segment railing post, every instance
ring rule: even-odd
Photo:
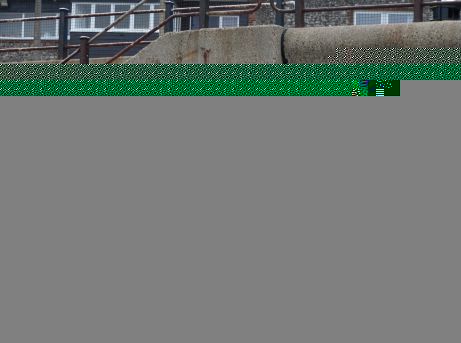
[[[90,38],[86,36],[81,36],[80,39],[80,64],[89,64],[89,40]]]
[[[295,0],[295,27],[304,27],[304,0]]]
[[[207,13],[209,10],[209,0],[200,0],[199,19],[199,27],[200,29],[209,27],[209,17]]]
[[[38,46],[41,45],[42,28],[41,21],[42,20],[35,20],[34,23],[34,45]],[[34,3],[35,3],[34,10],[34,17],[41,17],[42,15],[42,0],[35,0]]]
[[[62,59],[67,57],[68,51],[67,47],[68,43],[68,20],[67,16],[69,11],[69,9],[65,8],[60,8],[59,11],[59,29],[58,52],[58,59]]]
[[[276,12],[275,15],[275,25],[284,26],[284,14],[282,13]],[[283,9],[284,7],[284,1],[282,0],[276,0],[276,5],[278,8]]]
[[[172,1],[165,1],[165,19],[173,15],[173,10],[174,2]],[[173,20],[170,20],[166,25],[164,31],[167,32],[173,32]]]
[[[438,10],[439,21],[442,21],[442,7],[440,6],[439,5]],[[440,0],[439,0],[440,2],[442,1]]]
[[[414,22],[422,22],[423,20],[423,11],[422,0],[414,0]]]

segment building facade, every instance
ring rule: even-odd
[[[60,8],[68,8],[70,14],[83,14],[115,12],[125,12],[134,6],[140,0],[124,0],[120,1],[114,0],[42,0],[42,16],[56,16]],[[95,43],[129,42],[133,41],[159,23],[161,18],[161,13],[153,13],[149,14],[141,14],[129,16],[99,38]],[[79,44],[81,36],[92,37],[112,22],[119,16],[105,16],[73,19],[69,20],[69,31],[68,38],[69,44]],[[34,22],[30,22],[0,24],[0,43],[7,44],[16,43],[17,46],[26,46],[34,37]],[[34,17],[34,0],[7,0],[8,6],[0,7],[0,19],[25,18]],[[58,20],[41,21],[41,33],[42,45],[53,45],[57,42],[59,29]],[[124,47],[108,47],[94,48],[90,50],[90,57],[104,57],[111,56]],[[160,2],[151,1],[139,9],[144,10],[160,8]],[[136,54],[142,47],[134,47],[128,55]],[[148,39],[154,39],[159,36],[157,32]]]
[[[353,10],[305,13],[305,27],[319,27],[332,26],[355,25],[387,24],[398,23],[408,23],[413,22],[413,9],[392,8],[380,10]],[[412,0],[305,0],[305,8],[348,6],[378,4],[401,3],[408,3]],[[275,14],[268,2],[265,2],[259,11],[249,17],[249,21],[250,25],[266,25],[275,23]],[[428,21],[433,20],[433,13],[432,9],[428,7],[424,7],[423,14],[423,21]],[[285,27],[294,27],[294,14],[284,14]],[[294,1],[286,1],[283,8],[294,8]]]
[[[125,12],[137,4],[140,0],[42,0],[42,16],[56,16],[60,8],[68,8],[70,14],[94,14],[112,12]],[[122,21],[109,31],[98,38],[97,43],[132,42],[159,24],[164,17],[164,13],[152,13],[132,15]],[[0,47],[31,47],[34,36],[34,22],[29,22],[0,23]],[[78,44],[81,36],[92,37],[112,22],[117,19],[116,15],[74,19],[69,21],[69,44],[74,45]],[[0,19],[27,18],[34,16],[35,0],[0,0]],[[238,16],[210,16],[209,26],[217,28],[244,26],[248,25],[248,16],[243,14]],[[57,20],[41,21],[41,45],[56,45],[59,29]],[[174,21],[174,31],[194,29],[198,29],[198,16],[188,18],[179,18]],[[90,58],[111,56],[124,47],[103,47],[90,49]],[[38,52],[25,52],[31,59],[51,59],[56,58],[56,51],[42,51]],[[141,6],[138,10],[147,10],[164,8],[164,0],[152,0]],[[190,7],[199,6],[199,0],[176,0],[175,7]],[[218,0],[210,2],[210,5],[222,5],[246,3],[246,0],[223,1]],[[0,56],[0,62],[6,62],[18,53],[14,53]],[[127,54],[128,56],[136,54],[143,46],[138,46],[130,50]],[[147,40],[153,40],[161,34],[161,30],[149,36]]]

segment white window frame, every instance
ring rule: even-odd
[[[409,11],[398,11],[400,12],[392,11],[385,12],[379,11],[354,11],[354,25],[358,25],[357,22],[357,14],[381,14],[381,20],[380,24],[388,24],[388,18],[389,14],[400,14],[413,15],[413,12]],[[365,25],[374,25],[372,24],[359,24],[360,26]]]
[[[240,16],[220,16],[219,19],[219,28],[224,28],[222,24],[223,19],[224,17],[229,18],[229,17],[233,18],[237,18],[237,26],[234,27],[240,27]]]
[[[219,16],[219,28],[223,28],[222,23],[222,21],[223,17],[230,17],[237,18],[237,26],[235,27],[240,27],[240,16],[223,16]],[[193,28],[192,27],[192,17],[189,17],[189,29]],[[179,29],[178,30],[179,32]]]
[[[179,16],[178,18],[174,18],[173,21],[173,32],[179,32],[181,27],[181,19]],[[190,24],[189,25],[190,27]]]
[[[161,13],[149,13],[149,28],[142,28],[140,29],[134,28],[134,21],[135,15],[128,16],[130,24],[130,28],[120,28],[112,27],[108,32],[140,33],[144,33],[149,31],[153,26],[155,18],[154,15],[158,15]],[[137,4],[133,3],[105,3],[83,2],[73,2],[72,5],[72,13],[76,13],[76,9],[77,5],[91,5],[91,14],[96,14],[96,5],[110,5],[111,7],[110,12],[115,12],[115,5],[121,5],[130,6],[130,10]],[[95,17],[90,17],[90,28],[77,28],[75,22],[76,19],[72,19],[70,27],[70,32],[100,32],[103,28],[95,28]],[[152,4],[144,4],[144,6],[149,6],[150,10],[158,9],[160,7],[160,3],[156,3]],[[115,20],[115,15],[110,16],[110,24]],[[154,32],[160,32],[158,30]]]
[[[34,39],[33,35],[31,36],[25,36],[25,25],[25,21],[21,22],[21,35],[20,37],[16,36],[0,36],[0,40],[30,40]],[[58,40],[59,34],[59,20],[55,20],[56,30],[56,36],[50,37],[45,37],[42,33],[41,37],[41,40]],[[22,16],[17,18],[18,19],[23,18],[21,19],[30,18],[25,15],[30,13],[33,17],[33,13],[29,12],[27,13],[18,13],[18,17],[20,15]],[[43,16],[50,16],[53,14],[49,13],[44,13]],[[50,21],[48,20],[46,21],[42,21],[42,23]],[[29,23],[34,23],[34,21],[29,21]],[[0,28],[3,24],[0,24]]]

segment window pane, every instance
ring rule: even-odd
[[[137,29],[148,29],[150,26],[150,14],[137,14],[135,15],[134,16],[134,28]],[[147,5],[144,5],[137,9],[140,10],[149,10],[151,6]]]
[[[20,38],[22,35],[22,23],[20,22],[16,22],[14,23],[4,23],[0,24],[0,37],[7,37]],[[22,18],[22,13],[0,13],[0,19],[5,19]]]
[[[413,21],[413,14],[410,13],[406,14],[399,13],[397,14],[393,13],[389,13],[388,18],[388,22],[389,24],[394,23],[409,23]]]
[[[34,36],[34,22],[32,21],[28,22],[24,22],[24,38],[33,38]],[[25,16],[26,18],[30,17],[34,17],[34,14],[32,13],[26,13]],[[43,21],[42,22],[43,24]]]
[[[74,26],[75,29],[87,29],[91,28],[91,18],[89,17],[87,18],[83,18],[75,19]],[[91,12],[91,4],[76,4],[75,7],[75,14],[90,14]]]
[[[154,21],[152,25],[153,25],[152,27],[158,26],[160,24],[161,18],[161,13],[154,13],[153,16]],[[159,5],[154,5],[155,10],[156,9],[160,8]],[[177,22],[175,21],[177,20],[173,19],[174,22]],[[175,25],[174,23],[173,25]]]
[[[381,13],[365,13],[361,12],[363,13],[356,13],[356,25],[364,25],[381,24]]]
[[[181,23],[181,18],[174,18],[173,21],[173,31],[176,32],[180,31]],[[154,25],[158,25],[156,21],[156,17],[154,14]]]
[[[130,15],[124,19],[118,24],[114,27],[117,29],[126,29],[130,28],[130,17],[133,15]],[[115,5],[115,11],[117,12],[121,12],[121,11],[125,12],[129,10],[130,9],[130,5]],[[114,17],[116,19],[121,16],[119,15]]]
[[[219,28],[219,26],[220,20],[218,16],[209,16],[209,28]]]
[[[95,17],[95,28],[103,28],[107,27],[110,23],[110,16],[102,16],[100,17]],[[95,6],[95,13],[106,13],[111,12],[111,5],[102,4],[98,4],[96,5]]]
[[[239,21],[239,17],[237,16],[223,16],[222,18],[221,16],[222,23],[222,27],[238,27]]]
[[[45,20],[41,22],[41,37],[44,39],[53,39],[57,38],[58,34],[57,32],[56,21],[58,20]],[[43,16],[56,16],[56,13],[43,13],[42,17]]]
[[[198,29],[199,27],[199,17],[197,16],[192,16],[190,19],[190,28],[191,30]]]

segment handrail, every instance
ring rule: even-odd
[[[59,15],[55,15],[57,16],[45,16],[39,17],[21,18],[2,19],[0,19],[0,24],[4,23],[17,22],[35,21],[42,20],[57,20],[59,19]]]
[[[151,30],[140,37],[131,43],[131,44],[120,51],[106,62],[105,64],[109,64],[111,63],[133,47],[137,44],[142,40],[143,40],[159,29],[166,25],[169,21],[175,18],[182,17],[186,17],[194,15],[199,15],[199,12],[191,12],[193,13],[179,14],[174,14],[170,16],[164,20],[158,25]]]
[[[130,13],[124,12],[111,12],[88,14],[65,15],[64,19],[74,19],[92,17],[112,16],[119,15],[125,15],[119,18],[115,22],[110,25],[114,26],[128,15],[154,13],[163,13],[166,9],[142,10],[135,10],[139,4],[131,9]],[[220,10],[233,9],[230,11],[209,11],[209,16],[218,15],[222,15],[251,13],[261,8],[259,4],[220,5],[222,6],[209,6],[210,10]],[[165,21],[152,30],[154,32],[164,26],[174,18],[191,16],[200,14],[197,12],[189,12],[199,10],[200,7],[189,7],[187,8],[175,8],[172,12],[188,12],[180,14],[178,13]],[[0,53],[5,52],[40,51],[57,49],[61,46],[50,45],[52,46],[31,47],[13,48],[4,48],[0,49]],[[61,18],[59,14],[55,16],[48,16],[24,18],[0,19],[0,23],[21,22],[44,20],[58,20]],[[98,36],[94,36],[89,42],[90,47],[129,46],[134,42],[118,42],[91,44]],[[65,45],[64,47],[68,49],[77,49],[64,60],[61,61],[60,64],[65,64],[80,51],[80,45]],[[143,41],[141,37],[141,40],[137,40],[135,44],[148,44],[152,41]],[[144,37],[153,33],[151,31],[144,36]],[[110,28],[106,27],[104,30],[108,31]]]
[[[4,48],[0,49],[0,53],[3,52],[16,52],[31,51],[50,50],[57,49],[60,47],[56,45],[51,45],[53,46],[32,47],[10,48]],[[122,46],[126,46],[132,43],[131,42],[131,41],[127,42],[117,42],[97,43],[91,44],[90,47],[105,47]],[[80,45],[72,44],[70,45],[66,45],[65,47],[69,49],[76,49],[80,47]],[[153,42],[154,41],[142,41],[138,44],[149,44]]]
[[[295,10],[293,9],[282,9],[278,8],[274,2],[274,0],[270,0],[270,4],[272,9],[276,12],[281,13],[279,14],[290,13],[295,13]]]
[[[164,26],[170,21],[176,18],[181,17],[186,17],[195,16],[200,14],[200,12],[189,12],[187,13],[179,13],[171,15],[150,31],[146,33],[134,41],[128,46],[123,49],[107,61],[105,64],[110,64],[132,48],[150,35]],[[256,12],[260,8],[262,4],[262,0],[257,0],[256,5],[252,8],[248,10],[243,10],[239,11],[237,10],[216,12],[212,11],[207,12],[208,15],[219,15],[242,14],[250,14]]]
[[[138,8],[148,1],[149,0],[142,0],[138,3],[132,8],[124,14],[119,17],[100,32],[95,35],[88,40],[88,44],[92,42],[106,32],[119,23],[129,15],[131,14]],[[64,64],[77,54],[80,50],[80,48],[78,48],[58,64]]]
[[[211,10],[226,9],[238,8],[245,7],[250,7],[250,8],[254,7],[254,4],[240,4],[238,5],[229,5],[213,6],[209,6],[210,11]],[[200,9],[200,7],[180,7],[182,8],[177,8],[173,9],[173,12],[180,12],[195,11]]]
[[[138,39],[134,42],[116,42],[108,43],[90,44],[91,47],[128,46],[128,48],[123,53],[129,50],[133,46],[139,44],[148,44],[152,41],[144,41],[145,38],[165,25],[172,19],[180,17],[187,17],[200,14],[198,12],[187,12],[189,13],[176,14],[168,18],[162,22],[156,27],[146,34]],[[251,13],[258,10],[260,7],[259,2],[257,5],[249,4],[217,6],[210,6],[210,9],[225,9],[230,8],[235,9],[230,11],[210,11],[209,15],[241,14],[246,13]],[[8,48],[0,49],[0,52],[11,52],[32,51],[49,50],[56,49],[60,46],[46,46],[44,47]],[[114,15],[126,13],[127,12],[107,12],[109,13],[74,15],[69,15],[65,18],[75,18],[90,17],[106,15]],[[80,50],[80,45],[67,45],[64,47],[71,49],[77,49],[65,59],[59,63],[64,64],[74,57]],[[40,18],[59,19],[59,15],[55,17],[39,17],[23,19],[12,19],[15,21],[26,21],[37,20]],[[154,10],[135,11],[130,14],[139,13],[157,13],[164,12],[164,9],[158,9]],[[188,8],[178,8],[174,10],[180,12],[185,12],[199,9],[199,7],[190,7]],[[95,39],[88,41],[90,43]]]
[[[14,52],[31,51],[50,50],[57,49],[60,47],[58,46],[42,46],[40,47],[31,47],[13,48],[4,48],[0,49],[0,53],[7,52]]]
[[[375,9],[388,8],[407,8],[414,7],[414,3],[394,3],[390,4],[380,4],[360,5],[340,6],[320,7],[304,8],[303,12],[308,13],[315,12],[334,11],[357,10]],[[432,1],[428,2],[422,2],[422,6],[437,6],[458,4],[461,5],[461,1],[449,1],[445,2],[437,1]],[[276,6],[274,0],[270,0],[270,4],[273,10],[279,13],[295,13],[295,9],[281,9]]]
[[[92,17],[109,16],[121,15],[127,12],[123,11],[121,12],[109,12],[101,13],[83,14],[79,14],[69,15],[65,17],[71,19],[78,18]],[[130,14],[140,14],[157,13],[161,13],[165,11],[164,9],[154,9],[152,10],[144,10],[134,11]]]
[[[46,16],[38,17],[22,18],[0,19],[0,24],[4,23],[21,22],[33,21],[44,20],[59,20],[60,17],[59,14],[55,16]],[[66,15],[65,18],[68,19],[75,19],[91,17],[97,17],[110,16],[121,15],[127,13],[124,11],[117,12],[108,12],[100,13],[84,14]],[[141,14],[158,13],[162,13],[166,10],[162,9],[154,9],[152,10],[144,10],[134,11],[130,14]]]
[[[146,10],[137,10],[144,4],[150,0],[140,0],[134,7],[125,12],[111,12],[87,14],[78,14],[68,15],[60,9],[61,13],[55,16],[47,16],[23,18],[0,19],[0,23],[28,22],[42,20],[60,20],[60,37],[62,32],[66,32],[66,24],[62,24],[65,29],[61,29],[61,22],[66,23],[68,19],[73,19],[93,17],[114,16],[119,16],[113,22],[88,40],[88,46],[92,47],[125,46],[122,50],[108,60],[106,64],[112,63],[135,46],[139,44],[147,44],[151,42],[145,39],[172,21],[173,19],[200,15],[200,7],[189,7],[162,9],[158,8]],[[280,14],[295,14],[295,26],[300,27],[304,26],[304,13],[358,10],[387,9],[385,8],[413,8],[414,12],[414,22],[422,21],[422,9],[426,6],[436,6],[461,5],[461,0],[449,1],[450,2],[414,0],[408,3],[392,3],[338,6],[322,7],[311,7],[305,8],[304,0],[295,0],[295,7],[291,9],[278,8],[274,0],[268,0],[273,11]],[[155,13],[168,13],[172,14],[155,27],[132,42],[116,42],[93,44],[95,40],[125,19],[128,15]],[[261,8],[263,0],[257,0],[257,2],[252,4],[222,5],[208,7],[207,16],[235,15],[248,14],[254,13]],[[76,49],[58,64],[65,64],[80,52],[82,46],[78,45],[67,45],[67,40],[59,38],[59,46],[52,45],[39,47],[5,48],[1,48],[0,52],[15,52],[48,50],[65,48]],[[67,52],[61,54],[61,58],[67,55]],[[167,31],[172,31],[170,27]]]

